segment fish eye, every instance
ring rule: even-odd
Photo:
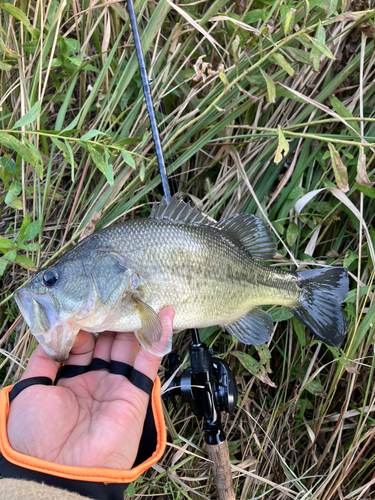
[[[56,270],[52,269],[46,271],[43,276],[43,281],[46,286],[50,287],[54,286],[58,279],[58,274]]]

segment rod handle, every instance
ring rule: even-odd
[[[230,461],[227,441],[226,440],[221,443],[213,445],[206,444],[207,453],[211,461],[213,462],[212,469],[217,490],[219,500],[236,500],[233,485]]]

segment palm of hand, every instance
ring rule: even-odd
[[[17,426],[8,425],[8,435],[15,449],[23,449],[22,453],[52,462],[76,466],[83,464],[88,467],[106,467],[127,470],[131,468],[135,460],[146,414],[147,407],[139,396],[139,392],[126,378],[100,371],[85,374],[75,378],[62,380],[59,387],[34,386],[24,391],[12,403],[12,420]]]
[[[57,386],[33,385],[23,390],[11,403],[7,424],[8,439],[12,448],[21,453],[51,462],[72,466],[87,467],[102,467],[126,470],[131,469],[136,458],[148,406],[149,396],[121,375],[112,374],[105,370],[97,370],[73,377],[60,379]],[[66,364],[85,366],[90,365],[94,357],[108,362],[112,360],[129,364],[153,380],[156,376],[161,359],[139,348],[139,344],[132,333],[101,333],[96,340],[90,333],[80,332]],[[30,358],[23,378],[42,376],[55,380],[59,364],[45,354],[39,345]],[[173,309],[165,307],[159,315],[163,328],[163,335],[160,342],[167,342],[172,333]]]

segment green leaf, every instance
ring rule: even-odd
[[[3,275],[8,264],[8,261],[6,259],[2,258],[0,258],[0,278]]]
[[[63,41],[66,47],[67,52],[67,56],[68,55],[78,52],[80,49],[80,44],[77,39],[63,38]]]
[[[326,394],[324,391],[323,386],[318,382],[314,380],[313,380],[306,384],[305,389],[312,394],[315,395],[325,396]]]
[[[41,227],[42,222],[40,219],[31,223],[26,227],[24,232],[23,235],[23,240],[21,241],[25,241],[30,240],[34,238],[39,234]]]
[[[30,23],[25,13],[21,10],[13,5],[9,3],[0,3],[0,8],[6,11],[6,12],[20,21],[28,28],[30,25]]]
[[[251,9],[245,16],[243,20],[243,22],[247,24],[254,23],[262,19],[263,21],[265,18],[265,11],[262,9]]]
[[[113,171],[113,166],[108,164],[104,157],[102,153],[103,149],[101,146],[93,145],[88,142],[88,149],[91,157],[93,161],[97,167],[106,177],[109,184],[112,185],[114,184]]]
[[[21,226],[20,231],[20,235],[23,235],[26,229],[31,222],[30,215],[26,212],[23,220]]]
[[[375,303],[373,303],[366,314],[365,314],[361,323],[353,339],[349,354],[349,357],[353,359],[357,356],[357,350],[360,344],[364,338],[367,332],[370,332],[370,336],[374,332],[375,326],[374,318],[375,316]],[[372,337],[368,336],[369,340]]]
[[[284,306],[282,306],[275,309],[268,313],[272,316],[273,321],[276,322],[287,320],[293,317],[293,315],[292,311]]]
[[[284,33],[285,35],[289,35],[291,32],[295,24],[295,15],[296,9],[292,8],[290,9],[289,9],[286,15],[284,23]]]
[[[134,144],[138,142],[140,142],[141,138],[139,137],[130,137],[128,138],[124,138],[110,145],[112,147],[116,149],[121,150],[125,147],[123,146]]]
[[[9,262],[13,262],[16,260],[17,254],[17,249],[13,249],[7,252],[3,255],[3,258]]]
[[[277,165],[288,153],[289,151],[289,144],[286,139],[280,126],[278,126],[278,146],[275,154],[274,161]]]
[[[21,200],[10,190],[9,190],[4,200],[7,205],[14,209],[22,210],[23,206],[23,204]]]
[[[271,354],[267,344],[262,345],[254,346],[258,353],[260,360],[261,364],[266,368],[267,373],[272,373],[270,366]]]
[[[17,196],[21,193],[22,189],[22,186],[20,182],[16,181],[12,182],[9,189],[11,193]]]
[[[99,135],[108,135],[96,129],[92,129],[82,136],[80,139],[81,140],[85,142],[86,142]]]
[[[359,256],[357,253],[351,250],[348,250],[345,255],[343,263],[343,267],[348,268],[354,261],[358,260]]]
[[[233,351],[231,354],[235,356],[241,363],[247,371],[260,380],[265,383],[273,387],[277,387],[270,379],[264,366],[256,360],[251,356],[243,352],[239,351]]]
[[[32,107],[24,116],[19,119],[13,127],[13,129],[28,125],[35,121],[40,114],[41,110],[41,102],[37,101]]]
[[[44,245],[37,243],[31,243],[25,246],[28,251],[36,251],[40,249]]]
[[[288,245],[291,246],[295,243],[298,237],[298,226],[293,222],[291,222],[288,227],[287,230],[287,234],[286,236]]]
[[[38,161],[28,147],[20,142],[20,141],[10,134],[2,132],[0,132],[0,143],[6,147],[14,151],[19,154],[22,158],[30,164],[38,169],[39,168]]]
[[[146,131],[144,132],[140,146],[141,150],[147,141],[149,134],[148,130],[144,130]]]
[[[126,164],[130,166],[131,168],[136,169],[136,164],[133,157],[128,151],[122,150],[121,153],[122,157]]]
[[[337,185],[339,189],[345,193],[345,192],[349,191],[348,179],[348,175],[347,170],[343,163],[339,154],[335,147],[330,143],[328,143],[331,159],[332,168],[333,168]]]
[[[355,186],[356,188],[364,194],[369,197],[375,199],[375,188],[362,185],[357,182],[356,181]]]
[[[145,165],[143,161],[141,164],[140,172],[139,176],[140,174],[140,181],[143,182],[145,178]]]
[[[77,126],[78,122],[79,122],[80,114],[78,113],[71,123],[61,132],[64,133],[65,133],[72,130]]]
[[[81,56],[71,56],[68,58],[71,63],[76,66],[80,66],[82,63],[83,57]]]
[[[294,70],[291,65],[290,65],[282,54],[277,53],[272,56],[272,60],[291,76],[294,76]]]
[[[299,322],[297,320],[294,316],[293,318],[293,327],[294,331],[297,336],[298,339],[301,346],[301,347],[305,347],[307,342],[306,341],[306,333],[304,325],[303,325]]]
[[[9,71],[11,68],[12,70],[13,64],[6,63],[2,61],[0,61],[0,70],[5,71]]]
[[[44,178],[43,177],[43,160],[39,151],[34,145],[33,143],[29,141],[26,137],[23,137],[25,144],[31,151],[33,155],[37,162],[37,168],[40,179]]]
[[[336,60],[336,59],[326,45],[325,45],[320,41],[314,38],[311,38],[310,36],[311,41],[315,48],[316,48],[327,57],[332,60]]]
[[[336,11],[337,10],[337,6],[338,0],[323,0],[324,9],[328,18],[332,16]]]
[[[126,490],[126,494],[130,496],[132,499],[135,495],[135,492],[134,483],[129,483]]]
[[[48,11],[47,20],[50,26],[52,26],[56,20],[57,14],[60,8],[60,4],[57,0],[53,0],[51,3]]]
[[[357,289],[355,289],[349,291],[347,296],[344,302],[353,304],[356,302],[357,294]],[[363,298],[367,294],[369,289],[369,285],[365,286],[361,286],[359,289],[359,298]],[[372,291],[375,289],[375,285],[373,285],[370,290]],[[1,239],[0,241],[0,248],[1,246]]]
[[[17,255],[16,260],[15,258],[16,263],[20,264],[23,268],[30,270],[35,270],[36,268],[36,267],[33,261],[25,256],[23,255]]]
[[[71,165],[72,169],[72,181],[74,181],[74,170],[76,166],[76,163],[75,163],[73,151],[68,141],[66,140],[62,141],[54,137],[51,137],[51,140],[54,145],[60,150],[61,150],[66,161]]]
[[[38,41],[40,37],[40,30],[35,28],[29,27],[28,30],[30,34],[31,34],[34,39],[34,40]]]
[[[288,47],[286,48],[287,52],[291,53],[292,55],[296,60],[301,62],[305,64],[310,64],[311,62],[310,54],[307,52],[303,50],[293,47]]]
[[[262,75],[267,84],[268,98],[269,102],[273,103],[276,99],[276,87],[274,82],[272,78],[265,72],[261,69],[260,70]]]
[[[15,161],[11,158],[4,157],[0,158],[0,164],[5,170],[7,172],[15,178],[16,176],[16,166]]]
[[[345,119],[348,118],[353,118],[353,114],[342,104],[340,100],[333,96],[331,98],[330,96],[330,101],[333,108],[339,116]],[[350,121],[349,124],[352,127],[360,134],[360,129],[358,123],[354,122],[355,121]],[[358,137],[358,136],[352,129],[348,128],[349,133],[351,136]]]
[[[0,236],[0,250],[7,249],[8,249],[15,246],[15,243],[11,240],[7,238],[4,238]]]

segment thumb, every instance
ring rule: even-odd
[[[39,344],[32,354],[30,358],[26,369],[24,373],[21,378],[21,380],[29,378],[42,376],[47,377],[54,381],[56,377],[60,362],[55,361],[46,354],[43,349]]]

